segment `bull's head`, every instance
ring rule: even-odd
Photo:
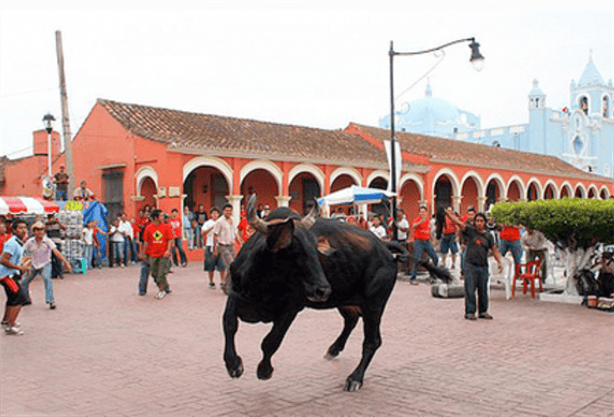
[[[315,222],[316,217],[314,209],[308,216],[301,220],[299,216],[288,209],[283,210],[278,209],[270,215],[267,219],[263,220],[257,217],[255,208],[257,198],[255,194],[248,199],[247,218],[252,227],[266,238],[266,250],[270,255],[271,269],[277,275],[283,273],[287,280],[292,280],[297,285],[299,280],[305,290],[307,299],[313,302],[323,302],[327,300],[331,292],[331,287],[326,278],[318,257],[318,245],[322,246],[321,242],[317,241],[315,235],[308,230]],[[287,270],[282,271],[278,268],[283,265]]]

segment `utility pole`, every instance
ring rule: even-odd
[[[66,85],[64,67],[64,61],[62,44],[61,31],[56,31],[56,45],[61,97],[62,123],[65,154],[66,168],[69,176],[68,193],[68,198],[71,199],[75,188],[75,180],[72,153],[72,145],[69,114],[68,105],[68,101]]]

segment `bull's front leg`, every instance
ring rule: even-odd
[[[228,297],[227,303],[223,317],[223,324],[225,339],[224,359],[227,371],[232,378],[239,378],[243,373],[243,366],[241,358],[237,354],[235,344],[235,335],[238,329],[238,319],[236,303],[232,297]]]
[[[274,369],[271,363],[271,359],[280,346],[283,339],[293,321],[298,313],[298,311],[290,311],[285,313],[279,318],[273,321],[273,327],[269,333],[263,340],[261,346],[263,357],[258,366],[257,373],[258,378],[264,380],[271,378]]]

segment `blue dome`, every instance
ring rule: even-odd
[[[460,115],[459,110],[450,103],[442,99],[431,97],[426,97],[424,98],[413,101],[410,105],[408,113],[400,116],[400,118],[407,122],[417,122],[431,119],[435,121],[455,121],[459,119]]]

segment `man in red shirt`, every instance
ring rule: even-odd
[[[166,276],[168,271],[169,261],[174,245],[174,241],[171,228],[163,222],[163,214],[159,209],[154,209],[151,215],[153,222],[148,225],[143,234],[143,245],[138,257],[148,263],[150,268],[151,274],[159,289],[155,297],[157,299],[163,299],[167,294],[167,280]]]
[[[0,252],[1,254],[4,244],[4,242],[8,240],[11,236],[11,235],[6,233],[7,231],[6,225],[4,222],[0,222]]]
[[[178,214],[178,209],[175,208],[171,210],[171,217],[169,223],[172,229],[173,236],[174,242],[174,248],[172,251],[172,256],[173,262],[177,267],[178,265],[177,251],[179,255],[182,267],[187,267],[187,262],[186,255],[183,249],[182,244],[182,223],[181,219]]]
[[[414,220],[412,224],[412,229],[414,232],[414,248],[413,255],[414,259],[411,272],[410,283],[414,285],[418,285],[417,276],[417,267],[422,258],[423,253],[426,252],[436,266],[438,263],[438,257],[431,243],[431,228],[429,212],[426,206],[421,206],[419,210],[419,215]]]
[[[511,251],[514,259],[515,265],[522,263],[522,259],[523,251],[521,244],[521,239],[520,230],[518,227],[511,225],[499,225],[502,229],[499,234],[500,236],[500,247],[499,251],[502,257],[505,257],[508,251]]]

